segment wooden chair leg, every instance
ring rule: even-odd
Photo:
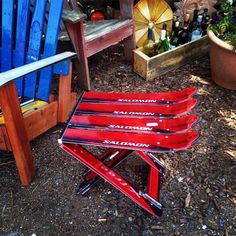
[[[67,29],[70,38],[73,43],[74,47],[79,59],[79,76],[78,74],[79,79],[79,83],[80,87],[86,90],[90,90],[91,88],[90,83],[90,79],[89,72],[87,55],[85,42],[84,33],[84,27],[83,22],[80,22],[76,24],[66,23],[65,22]]]
[[[86,57],[80,57],[79,55],[79,75],[78,75],[80,87],[87,91],[91,90],[90,78],[89,71],[88,62],[88,58]]]
[[[16,162],[16,164],[22,184],[28,186],[35,174],[35,168],[32,156],[30,145],[25,128],[24,120],[20,106],[16,89],[14,82],[10,82],[4,86],[0,88],[0,103],[4,118],[7,131],[10,141]]]
[[[123,40],[124,46],[124,54],[125,58],[127,61],[131,61],[132,63],[133,57],[133,51],[136,47],[136,44],[134,39],[134,35],[133,35],[131,36],[130,36]]]
[[[133,19],[134,17],[134,0],[121,0],[119,1],[120,5],[120,11],[123,19]],[[132,61],[133,57],[133,51],[136,47],[136,45],[134,35],[134,28],[133,31],[133,35],[130,36],[125,39],[124,40],[124,51],[125,59],[128,61]]]

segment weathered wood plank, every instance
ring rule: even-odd
[[[118,28],[113,28],[113,30],[104,34],[103,34],[98,37],[93,37],[93,40],[87,41],[86,44],[87,47],[86,48],[87,52],[86,53],[88,57],[110,46],[116,44],[129,36],[133,35],[133,24],[131,20],[130,22],[125,24]]]
[[[134,71],[147,80],[150,80],[155,78],[172,70],[176,69],[193,60],[199,57],[206,55],[209,51],[209,44],[208,37],[204,35],[201,39],[187,43],[167,52],[157,55],[151,58],[147,56],[139,49],[134,50]]]
[[[97,39],[101,37],[104,37],[112,32],[114,33],[115,35],[117,30],[129,27],[133,28],[133,21],[129,19],[125,20],[119,20],[109,21],[107,25],[105,22],[107,21],[104,21],[104,24],[99,27],[97,28],[99,29],[93,28],[92,24],[91,26],[87,28],[85,36],[85,39],[86,43]],[[119,37],[118,33],[116,36],[117,37]],[[123,37],[125,36],[123,33]]]
[[[63,12],[63,13],[62,17],[65,22],[69,22],[75,24],[73,23],[78,23],[80,21],[84,20],[87,16],[84,14],[77,11],[73,10],[64,9]]]
[[[111,20],[95,21],[88,21],[84,22],[84,28],[85,32],[84,33],[85,37],[90,35],[93,34],[97,35],[99,32],[102,33],[101,31],[102,31],[107,28],[112,27],[112,26],[117,24],[117,25],[121,23],[121,21],[117,19],[113,19]],[[89,39],[88,37],[87,39]]]

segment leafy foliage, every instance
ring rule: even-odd
[[[215,35],[221,39],[230,43],[234,48],[235,51],[236,49],[236,8],[234,3],[233,6],[229,0],[222,0],[221,3],[220,8],[212,17],[210,28],[214,33]]]

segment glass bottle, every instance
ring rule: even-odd
[[[178,45],[181,45],[187,43],[189,40],[190,42],[190,38],[189,34],[190,36],[189,29],[190,19],[190,15],[188,14],[186,14],[184,19],[183,28],[180,32],[179,34]]]
[[[181,22],[177,21],[176,20],[175,25],[171,33],[170,38],[170,49],[172,49],[178,46],[178,41],[180,29],[180,23]]]
[[[184,18],[183,29],[185,27],[189,28],[190,20],[190,14],[186,14]]]
[[[172,26],[172,32],[175,28],[176,22],[178,21],[178,17],[175,15],[173,15]]]
[[[188,42],[189,40],[189,31],[187,26],[184,26],[182,30],[180,31],[178,41],[178,45],[182,45]]]
[[[203,13],[202,26],[202,32],[203,30],[202,34],[205,35],[206,35],[208,26],[210,22],[210,16],[207,8],[205,8]]]
[[[143,51],[147,56],[151,57],[155,55],[155,41],[153,39],[153,29],[152,25],[149,25],[148,28],[148,37],[143,44]]]
[[[194,23],[198,22],[197,21],[199,11],[196,9],[195,9],[193,14],[193,18],[190,22],[189,27],[189,32],[191,33],[192,32]]]
[[[202,15],[198,15],[197,21],[198,22],[194,23],[194,28],[192,32],[191,41],[198,39],[202,37],[202,21],[203,17]]]
[[[193,14],[193,18],[192,21],[195,22],[196,22],[198,17],[199,11],[200,10],[195,9]]]
[[[159,43],[157,44],[156,51],[157,54],[162,53],[169,50],[170,48],[169,42],[167,38],[167,25],[164,23],[162,27],[160,39]]]

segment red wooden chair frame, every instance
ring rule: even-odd
[[[65,0],[65,7],[68,10],[64,10],[63,19],[65,25],[70,39],[73,45],[78,56],[79,62],[78,71],[79,69],[79,82],[81,87],[86,90],[90,90],[90,80],[88,62],[88,57],[89,57],[108,47],[118,43],[123,40],[124,46],[124,55],[127,61],[131,61],[133,53],[133,51],[136,47],[134,36],[133,9],[133,0],[120,0],[120,5],[121,19],[108,20],[93,22],[90,21],[84,22],[86,15],[80,13],[75,0],[70,0],[70,6]],[[68,11],[71,7],[73,11]]]

